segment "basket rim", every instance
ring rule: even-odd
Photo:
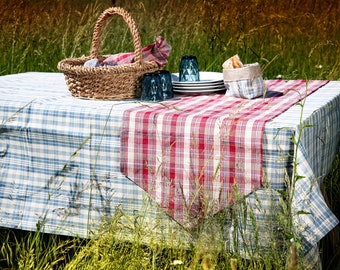
[[[108,66],[90,67],[82,65],[88,60],[93,58],[89,56],[87,57],[72,58],[68,58],[61,60],[58,64],[58,69],[63,72],[81,74],[79,73],[90,74],[107,74],[127,72],[134,72],[159,68],[158,64],[156,62],[146,61],[141,62],[143,63],[136,62],[125,64],[114,66]]]

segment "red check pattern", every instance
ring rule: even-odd
[[[171,46],[167,42],[164,37],[160,36],[156,38],[154,43],[142,48],[142,57],[143,61],[152,61],[156,62],[160,66],[165,66],[167,63],[167,58],[169,57],[171,50]],[[120,53],[110,56],[103,61],[100,65],[103,66],[108,65],[110,66],[128,64],[134,62],[135,55],[133,51],[129,53]]]
[[[208,95],[184,97],[176,100],[170,100],[160,104],[152,104],[142,105],[124,112],[121,136],[121,172],[141,187],[177,221],[184,226],[190,227],[209,214],[213,214],[229,205],[236,199],[234,195],[244,196],[262,186],[262,140],[265,123],[277,116],[306,96],[324,85],[328,81],[309,81],[307,90],[305,81],[299,80],[293,81],[271,80],[266,82],[268,90],[266,98],[259,98],[251,100],[219,95]]]

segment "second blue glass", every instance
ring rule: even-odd
[[[171,74],[169,71],[165,70],[159,70],[158,73],[160,77],[161,86],[162,86],[163,95],[164,99],[168,99],[173,97],[173,88]]]
[[[152,102],[163,101],[164,99],[163,94],[163,90],[160,77],[157,71],[154,73],[148,73],[144,74],[142,82],[142,86],[141,101],[147,101]]]
[[[179,74],[179,81],[188,82],[198,81],[200,80],[199,73],[198,62],[196,56],[192,55],[183,55],[181,59]]]

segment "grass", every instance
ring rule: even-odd
[[[117,1],[115,5],[125,7],[135,20],[140,30],[143,46],[152,43],[157,35],[163,35],[173,47],[167,68],[172,72],[177,72],[181,54],[193,54],[197,56],[201,70],[221,71],[222,62],[237,52],[244,63],[259,62],[263,69],[265,78],[275,78],[280,75],[286,79],[305,78],[339,80],[340,51],[339,42],[340,31],[338,26],[340,5],[336,0],[327,5],[320,0],[288,1],[283,2],[271,0],[244,2],[240,0],[232,0],[225,3],[219,0],[209,1],[186,0],[155,1]],[[109,0],[93,1],[77,0],[72,2],[63,0],[57,1],[18,1],[9,0],[1,2],[1,26],[0,49],[2,53],[0,61],[0,75],[29,71],[57,71],[57,62],[67,57],[79,57],[83,55],[89,55],[94,24],[101,12],[112,4]],[[101,54],[109,54],[133,50],[132,38],[124,21],[119,18],[109,21],[102,36]]]
[[[127,9],[135,20],[139,28],[143,45],[151,44],[157,35],[163,35],[173,47],[167,67],[171,72],[177,72],[181,55],[186,54],[193,54],[197,56],[200,69],[208,71],[220,71],[223,61],[238,52],[244,63],[260,62],[265,79],[281,78],[286,79],[317,79],[340,80],[340,1],[308,0],[287,1],[265,0],[261,1],[223,0],[201,1],[197,0],[139,1],[118,1],[114,3]],[[123,242],[116,237],[122,227],[123,216],[119,215],[109,224],[103,224],[103,233],[90,240],[68,237],[44,234],[38,230],[34,233],[5,229],[0,229],[0,269],[201,269],[232,269],[231,263],[236,261],[239,269],[283,269],[286,254],[274,248],[269,256],[258,259],[245,260],[239,254],[206,250],[207,239],[187,248],[170,248],[163,243],[144,244],[139,233],[134,232],[135,241]],[[64,58],[89,55],[94,24],[100,13],[111,5],[111,1],[106,0],[94,1],[78,0],[72,1],[30,0],[26,1],[2,0],[0,4],[0,75],[32,71],[57,72],[57,63]],[[100,54],[108,54],[134,50],[130,33],[122,19],[112,19],[103,31]],[[335,160],[331,172],[324,182],[324,193],[328,199],[330,206],[339,219],[339,154]],[[339,238],[339,230],[334,230],[321,243],[322,255],[325,269],[331,269],[338,261],[339,249],[331,251],[331,244]]]

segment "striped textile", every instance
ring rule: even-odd
[[[116,218],[116,213],[123,213],[122,228],[127,231],[123,236],[123,240],[134,241],[134,228],[143,235],[143,241],[154,244],[156,239],[168,244],[185,242],[191,245],[196,238],[171,218],[150,199],[144,190],[120,173],[120,138],[123,112],[128,109],[140,107],[139,100],[105,101],[76,99],[68,92],[63,73],[28,72],[0,77],[0,226],[32,231],[36,230],[38,225],[46,233],[88,237],[98,230],[101,221]],[[338,224],[338,220],[328,208],[318,186],[329,170],[335,153],[339,153],[340,111],[340,81],[332,81],[307,97],[303,110],[300,106],[293,106],[266,124],[262,143],[263,187],[245,197],[246,209],[241,207],[243,202],[236,202],[232,209],[237,218],[232,220],[215,216],[203,222],[210,229],[213,222],[217,223],[215,231],[206,239],[211,247],[218,240],[228,243],[230,249],[253,257],[258,254],[262,255],[273,248],[273,234],[277,233],[277,213],[282,201],[281,191],[286,189],[286,175],[291,176],[293,157],[298,157],[297,173],[306,176],[297,183],[294,195],[293,218],[297,233],[302,237],[305,253],[306,269],[312,269],[318,258],[317,242]],[[313,126],[303,131],[299,149],[295,149],[291,139],[299,128],[299,122]],[[259,226],[254,225],[254,217]],[[237,238],[236,242],[229,240]]]
[[[265,123],[274,118],[305,97],[327,83],[327,81],[308,81],[308,88],[305,81],[301,80],[292,81],[272,80],[267,82],[267,98],[248,100],[220,95],[186,97],[178,100],[168,101],[161,104],[150,104],[126,110],[123,115],[121,139],[121,172],[150,194],[152,198],[164,208],[172,218],[184,226],[189,227],[195,224],[208,213],[213,213],[223,208],[235,200],[235,187],[240,196],[246,195],[262,186],[262,141]]]
[[[143,61],[148,61],[152,62],[153,61],[157,63],[161,67],[167,65],[167,58],[169,57],[171,50],[171,46],[167,42],[165,38],[161,36],[158,36],[155,41],[155,42],[143,48],[142,49],[142,57]],[[120,53],[111,55],[105,59],[101,62],[97,58],[86,61],[84,65],[92,67],[97,66],[111,66],[122,65],[131,63],[135,61],[135,52],[126,52],[124,53]]]

